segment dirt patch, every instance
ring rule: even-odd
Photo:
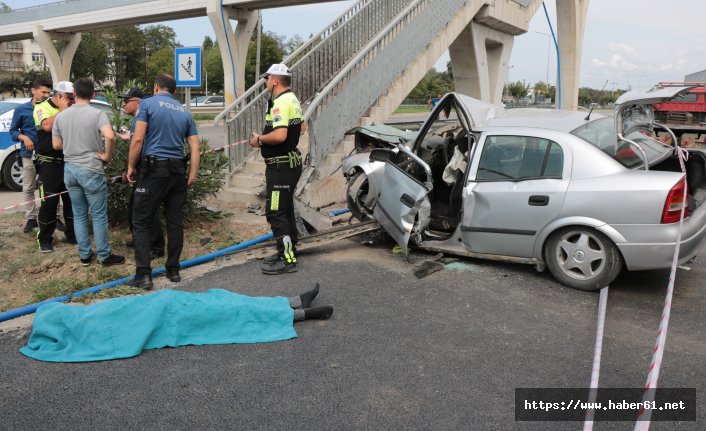
[[[95,262],[89,267],[81,266],[76,246],[65,243],[63,232],[55,232],[53,253],[39,253],[36,241],[36,233],[26,234],[21,231],[25,221],[21,213],[0,215],[0,312],[128,276],[134,274],[134,250],[125,246],[124,241],[130,237],[126,227],[110,227],[110,241],[113,253],[127,257],[125,264],[101,269]],[[219,250],[265,234],[270,231],[264,217],[251,213],[246,210],[229,209],[225,217],[213,220],[198,220],[186,224],[184,238],[184,247],[181,257],[182,261]],[[152,262],[153,267],[163,266],[166,258],[160,258]]]

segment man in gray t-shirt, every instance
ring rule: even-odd
[[[74,228],[79,250],[80,260],[83,266],[89,266],[97,253],[99,263],[103,266],[120,264],[125,261],[125,257],[112,254],[109,239],[107,213],[107,185],[103,165],[111,160],[115,141],[114,133],[105,113],[89,105],[94,93],[94,82],[88,78],[81,78],[74,83],[75,104],[70,108],[58,114],[52,128],[52,145],[54,149],[64,151],[64,182],[71,198],[74,215]],[[92,252],[88,221],[89,209],[93,220],[93,231],[96,244],[96,253]],[[106,141],[103,147],[101,135]]]

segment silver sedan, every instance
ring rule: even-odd
[[[403,249],[410,246],[470,257],[533,264],[540,270],[547,268],[564,285],[583,290],[598,290],[613,281],[624,267],[630,270],[670,268],[680,229],[681,238],[678,262],[683,263],[693,258],[706,241],[706,158],[702,150],[690,149],[683,174],[678,154],[686,151],[662,143],[655,138],[655,128],[665,128],[653,122],[651,105],[684,92],[689,88],[663,88],[644,93],[628,93],[619,99],[614,118],[593,113],[530,109],[509,110],[455,93],[446,94],[415,137],[359,129],[360,135],[379,137],[373,151],[361,151],[343,160],[343,172],[348,181],[348,205],[358,219],[375,218]]]

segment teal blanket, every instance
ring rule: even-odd
[[[77,362],[106,360],[138,356],[142,350],[190,345],[273,342],[297,337],[293,324],[294,313],[286,297],[251,297],[220,289],[211,289],[205,293],[193,293],[171,290],[164,290],[147,295],[116,298],[84,306],[53,303],[42,306],[37,310],[28,344],[19,350],[22,354],[38,360],[54,362]]]

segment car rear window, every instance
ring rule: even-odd
[[[604,117],[587,123],[571,132],[574,135],[586,141],[607,154],[627,168],[637,168],[642,166],[642,160],[638,150],[628,143],[623,141],[618,142],[617,135],[615,131],[615,120],[611,117]],[[642,131],[633,131],[624,137],[639,145],[645,153],[648,160],[648,164],[662,159],[672,151],[673,147],[669,145],[661,143],[648,134]]]

